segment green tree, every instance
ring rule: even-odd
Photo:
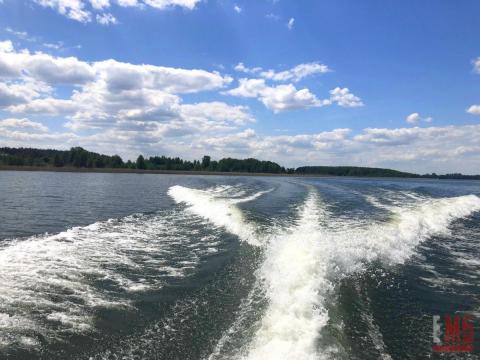
[[[56,167],[60,167],[64,166],[64,162],[62,158],[58,155],[60,154],[55,154],[54,161],[54,166]]]
[[[137,169],[146,169],[146,165],[144,157],[141,155],[139,155],[137,159],[136,164]]]
[[[204,157],[203,155],[202,162],[202,168],[206,169],[207,168],[208,168],[210,164],[211,158],[210,156],[205,155]]]

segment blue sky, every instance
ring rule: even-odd
[[[357,1],[353,0],[317,1],[258,0],[253,1],[200,0],[4,0],[0,4],[0,81],[0,144],[11,146],[29,146],[67,148],[78,145],[103,153],[118,153],[126,158],[135,158],[139,153],[177,155],[192,159],[208,153],[217,158],[228,156],[270,158],[288,166],[311,164],[383,166],[412,171],[479,173],[480,137],[480,90],[479,2],[475,1]]]

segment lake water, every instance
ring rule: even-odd
[[[195,176],[26,172],[0,172],[0,359],[385,359],[436,358],[432,351],[432,316],[480,311],[480,182],[390,179]],[[447,355],[441,358],[478,358],[477,354]],[[480,331],[475,323],[477,339]]]

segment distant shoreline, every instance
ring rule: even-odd
[[[396,177],[362,176],[347,176],[316,174],[296,174],[274,173],[233,172],[199,171],[167,170],[151,170],[120,168],[86,168],[64,167],[23,166],[16,166],[0,165],[0,171],[51,172],[78,173],[100,173],[123,174],[153,174],[176,175],[191,175],[196,176],[200,175],[215,176],[238,176],[287,177],[310,177],[333,178],[360,178],[377,179],[401,179],[424,180],[471,180],[469,179],[444,179],[432,178],[410,177]]]
[[[252,158],[241,159],[229,158],[223,158],[219,160],[212,160],[210,156],[204,155],[201,160],[185,160],[179,157],[153,156],[146,158],[142,155],[138,156],[137,160],[124,162],[119,155],[105,155],[89,151],[79,147],[73,147],[69,150],[0,147],[0,170],[15,171],[75,172],[80,173],[118,173],[192,175],[225,176],[278,176],[327,177],[370,178],[374,179],[397,178],[457,180],[480,180],[480,175],[464,175],[460,173],[440,174],[432,173],[423,175],[386,168],[382,168],[359,166],[335,166],[317,165],[302,166],[295,168],[287,168],[271,161]]]
[[[290,174],[278,173],[264,173],[242,172],[228,172],[206,171],[167,170],[146,170],[140,169],[118,168],[86,168],[64,167],[53,167],[31,166],[16,166],[0,165],[0,171],[22,171],[55,172],[89,173],[115,173],[152,174],[189,175],[208,175],[231,176],[288,176],[286,177],[311,176],[309,175]],[[316,175],[322,177],[333,177],[328,175]]]

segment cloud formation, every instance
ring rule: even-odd
[[[330,91],[330,98],[326,99],[318,99],[309,89],[305,88],[298,90],[293,84],[272,86],[266,85],[265,79],[250,79],[244,78],[239,80],[238,87],[225,92],[226,94],[239,97],[250,98],[256,98],[260,101],[269,109],[276,113],[291,110],[303,109],[311,107],[319,107],[336,103],[340,106],[345,107],[356,107],[363,106],[361,99],[351,93],[348,88],[336,88]]]
[[[110,60],[94,62],[85,62],[74,57],[62,58],[43,53],[32,53],[26,50],[16,51],[11,42],[1,42],[0,47],[0,108],[11,113],[29,116],[60,116],[68,120],[64,125],[74,131],[114,129],[123,133],[143,131],[161,134],[169,132],[185,133],[226,129],[230,129],[254,120],[246,106],[232,106],[218,101],[189,104],[184,104],[180,95],[187,93],[195,93],[222,89],[232,81],[230,77],[206,70],[173,68],[144,64],[138,65]],[[71,94],[66,97],[56,97],[55,92],[60,85],[71,89]]]
[[[245,66],[244,63],[240,62],[234,68],[236,72],[241,72],[252,75],[253,74],[258,74],[259,77],[270,80],[280,82],[292,81],[297,82],[305,78],[313,75],[327,73],[331,71],[327,65],[317,62],[303,63],[296,66],[290,69],[282,71],[276,71],[272,69],[265,70],[261,67],[256,67],[250,68]]]
[[[122,7],[151,8],[162,10],[171,7],[179,7],[191,10],[202,0],[112,0],[31,0],[41,6],[46,8],[50,8],[62,15],[70,19],[83,23],[87,23],[96,20],[99,24],[106,25],[118,23],[116,19],[112,14],[105,11],[114,5]]]
[[[469,107],[466,111],[471,114],[474,115],[480,115],[480,105],[473,105]]]
[[[415,112],[416,113],[412,113],[405,118],[406,122],[410,124],[417,124],[421,122],[425,122],[428,123],[432,122],[433,118],[431,117],[421,117],[419,113]]]
[[[423,172],[430,171],[443,172],[447,171],[478,172],[478,156],[480,140],[480,125],[434,127],[368,128],[355,131],[343,127],[322,132],[276,135],[259,133],[253,128],[256,120],[249,107],[229,103],[235,98],[219,96],[219,92],[236,97],[255,99],[274,112],[332,105],[347,107],[363,106],[362,100],[350,92],[349,88],[335,87],[322,100],[306,88],[297,87],[293,82],[316,72],[324,72],[317,62],[315,66],[296,66],[289,70],[271,73],[270,78],[260,78],[263,69],[248,68],[242,64],[237,64],[237,70],[260,77],[240,79],[236,87],[230,88],[233,78],[214,71],[175,68],[144,64],[131,64],[111,59],[102,61],[90,62],[73,57],[62,57],[16,49],[11,42],[5,41],[0,44],[0,141],[6,146],[29,146],[67,148],[80,145],[92,150],[110,154],[117,153],[126,158],[135,158],[139,153],[177,155],[190,159],[209,154],[216,158],[228,156],[270,159],[287,166],[296,166],[310,164],[376,166],[391,167],[409,171]],[[44,116],[53,117],[59,124],[51,131],[42,120]],[[417,113],[412,113],[410,119],[426,119]],[[208,101],[208,94],[215,96]],[[277,83],[285,80],[293,83]]]

